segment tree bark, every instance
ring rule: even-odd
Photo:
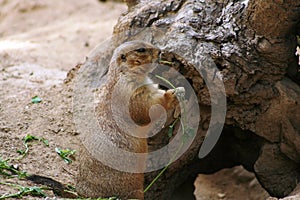
[[[153,0],[151,1],[127,1],[130,9],[125,15],[120,18],[114,30],[115,47],[127,40],[141,39],[149,41],[165,51],[165,59],[174,63],[175,69],[182,73],[189,81],[193,87],[199,100],[201,118],[197,135],[188,151],[169,167],[166,171],[145,195],[145,199],[171,199],[173,192],[181,185],[194,179],[198,173],[212,173],[224,168],[242,164],[246,169],[254,172],[263,187],[273,196],[282,197],[289,195],[300,180],[300,88],[297,84],[299,73],[296,58],[294,54],[296,47],[296,36],[300,28],[300,0],[252,0],[248,1],[228,0]],[[216,146],[205,158],[199,160],[198,153],[207,131],[210,120],[212,103],[209,99],[210,95],[203,78],[190,64],[185,62],[179,54],[173,52],[179,52],[188,60],[204,61],[206,54],[213,60],[219,71],[226,89],[227,107],[227,112],[225,124],[222,134]],[[149,139],[149,152],[168,144],[167,129],[163,129],[158,136]],[[158,172],[154,172],[145,174],[145,187],[157,176]],[[148,27],[152,30],[163,30],[161,34],[157,34],[150,31],[145,34],[142,30]]]

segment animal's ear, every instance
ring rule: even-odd
[[[122,62],[126,62],[127,60],[125,55],[123,54],[121,54],[121,58]]]

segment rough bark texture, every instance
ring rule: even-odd
[[[181,158],[171,165],[162,176],[145,195],[145,199],[176,199],[171,197],[175,190],[186,181],[193,180],[198,173],[212,173],[224,168],[242,164],[247,170],[253,171],[264,188],[272,195],[276,197],[283,197],[288,195],[295,189],[300,178],[300,89],[297,83],[298,71],[297,60],[294,55],[296,44],[296,33],[299,32],[300,0],[252,0],[244,2],[236,0],[154,0],[150,1],[142,1],[135,6],[136,1],[128,1],[130,9],[119,21],[114,30],[114,39],[117,45],[127,40],[144,38],[166,51],[166,60],[174,62],[175,69],[181,72],[193,86],[198,97],[201,111],[201,119],[197,136],[189,150]],[[176,54],[171,52],[181,52],[184,57],[190,59],[205,59],[205,55],[209,55],[220,71],[226,89],[227,103],[227,113],[225,127],[220,139],[211,153],[203,159],[198,159],[198,153],[207,130],[210,119],[210,106],[209,93],[203,79],[193,67],[186,63]],[[167,130],[162,130],[160,134],[149,141],[150,150],[158,148],[168,143]],[[163,34],[137,35],[142,29],[147,27],[163,29]],[[146,174],[145,187],[156,176],[158,172]],[[204,56],[195,58],[199,54]]]

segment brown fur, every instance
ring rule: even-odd
[[[178,102],[173,90],[166,91],[160,90],[152,83],[148,79],[148,73],[154,66],[148,63],[153,63],[158,61],[160,50],[152,45],[143,42],[135,41],[125,43],[116,49],[112,58],[107,76],[107,80],[100,89],[99,104],[96,109],[100,129],[105,133],[105,139],[112,138],[117,147],[130,151],[140,153],[147,153],[148,149],[147,144],[147,139],[134,137],[126,134],[118,127],[117,122],[123,123],[126,114],[120,113],[115,120],[112,115],[111,105],[112,101],[117,104],[122,104],[126,95],[131,94],[129,105],[129,112],[130,116],[135,123],[145,127],[150,123],[149,110],[154,104],[159,104],[165,108],[168,118],[173,118],[172,114],[178,105]],[[143,188],[144,178],[143,174],[121,172],[107,166],[91,156],[87,149],[84,146],[81,151],[79,172],[77,184],[77,190],[79,194],[85,197],[102,197],[117,196],[123,199],[133,198],[140,199],[144,199]],[[145,166],[147,157],[131,164]],[[112,91],[117,90],[117,95],[112,98]],[[153,116],[159,118],[161,114],[155,112]],[[136,88],[142,83],[142,87]],[[145,129],[139,129],[146,132]]]

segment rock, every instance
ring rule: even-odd
[[[263,147],[262,152],[255,164],[255,172],[259,180],[269,193],[274,196],[281,197],[287,196],[295,187],[300,178],[300,172],[299,168],[300,160],[300,104],[299,106],[300,98],[300,87],[289,79],[285,78],[275,84],[276,88],[279,93],[278,97],[272,100],[270,106],[267,111],[257,119],[255,133],[267,140],[271,144],[267,144]]]
[[[262,149],[261,155],[259,157],[254,166],[254,170],[257,177],[260,182],[265,189],[273,196],[280,197],[284,197],[290,194],[296,186],[298,180],[300,175],[299,166],[291,160],[281,152],[279,146],[276,144],[266,144]]]

